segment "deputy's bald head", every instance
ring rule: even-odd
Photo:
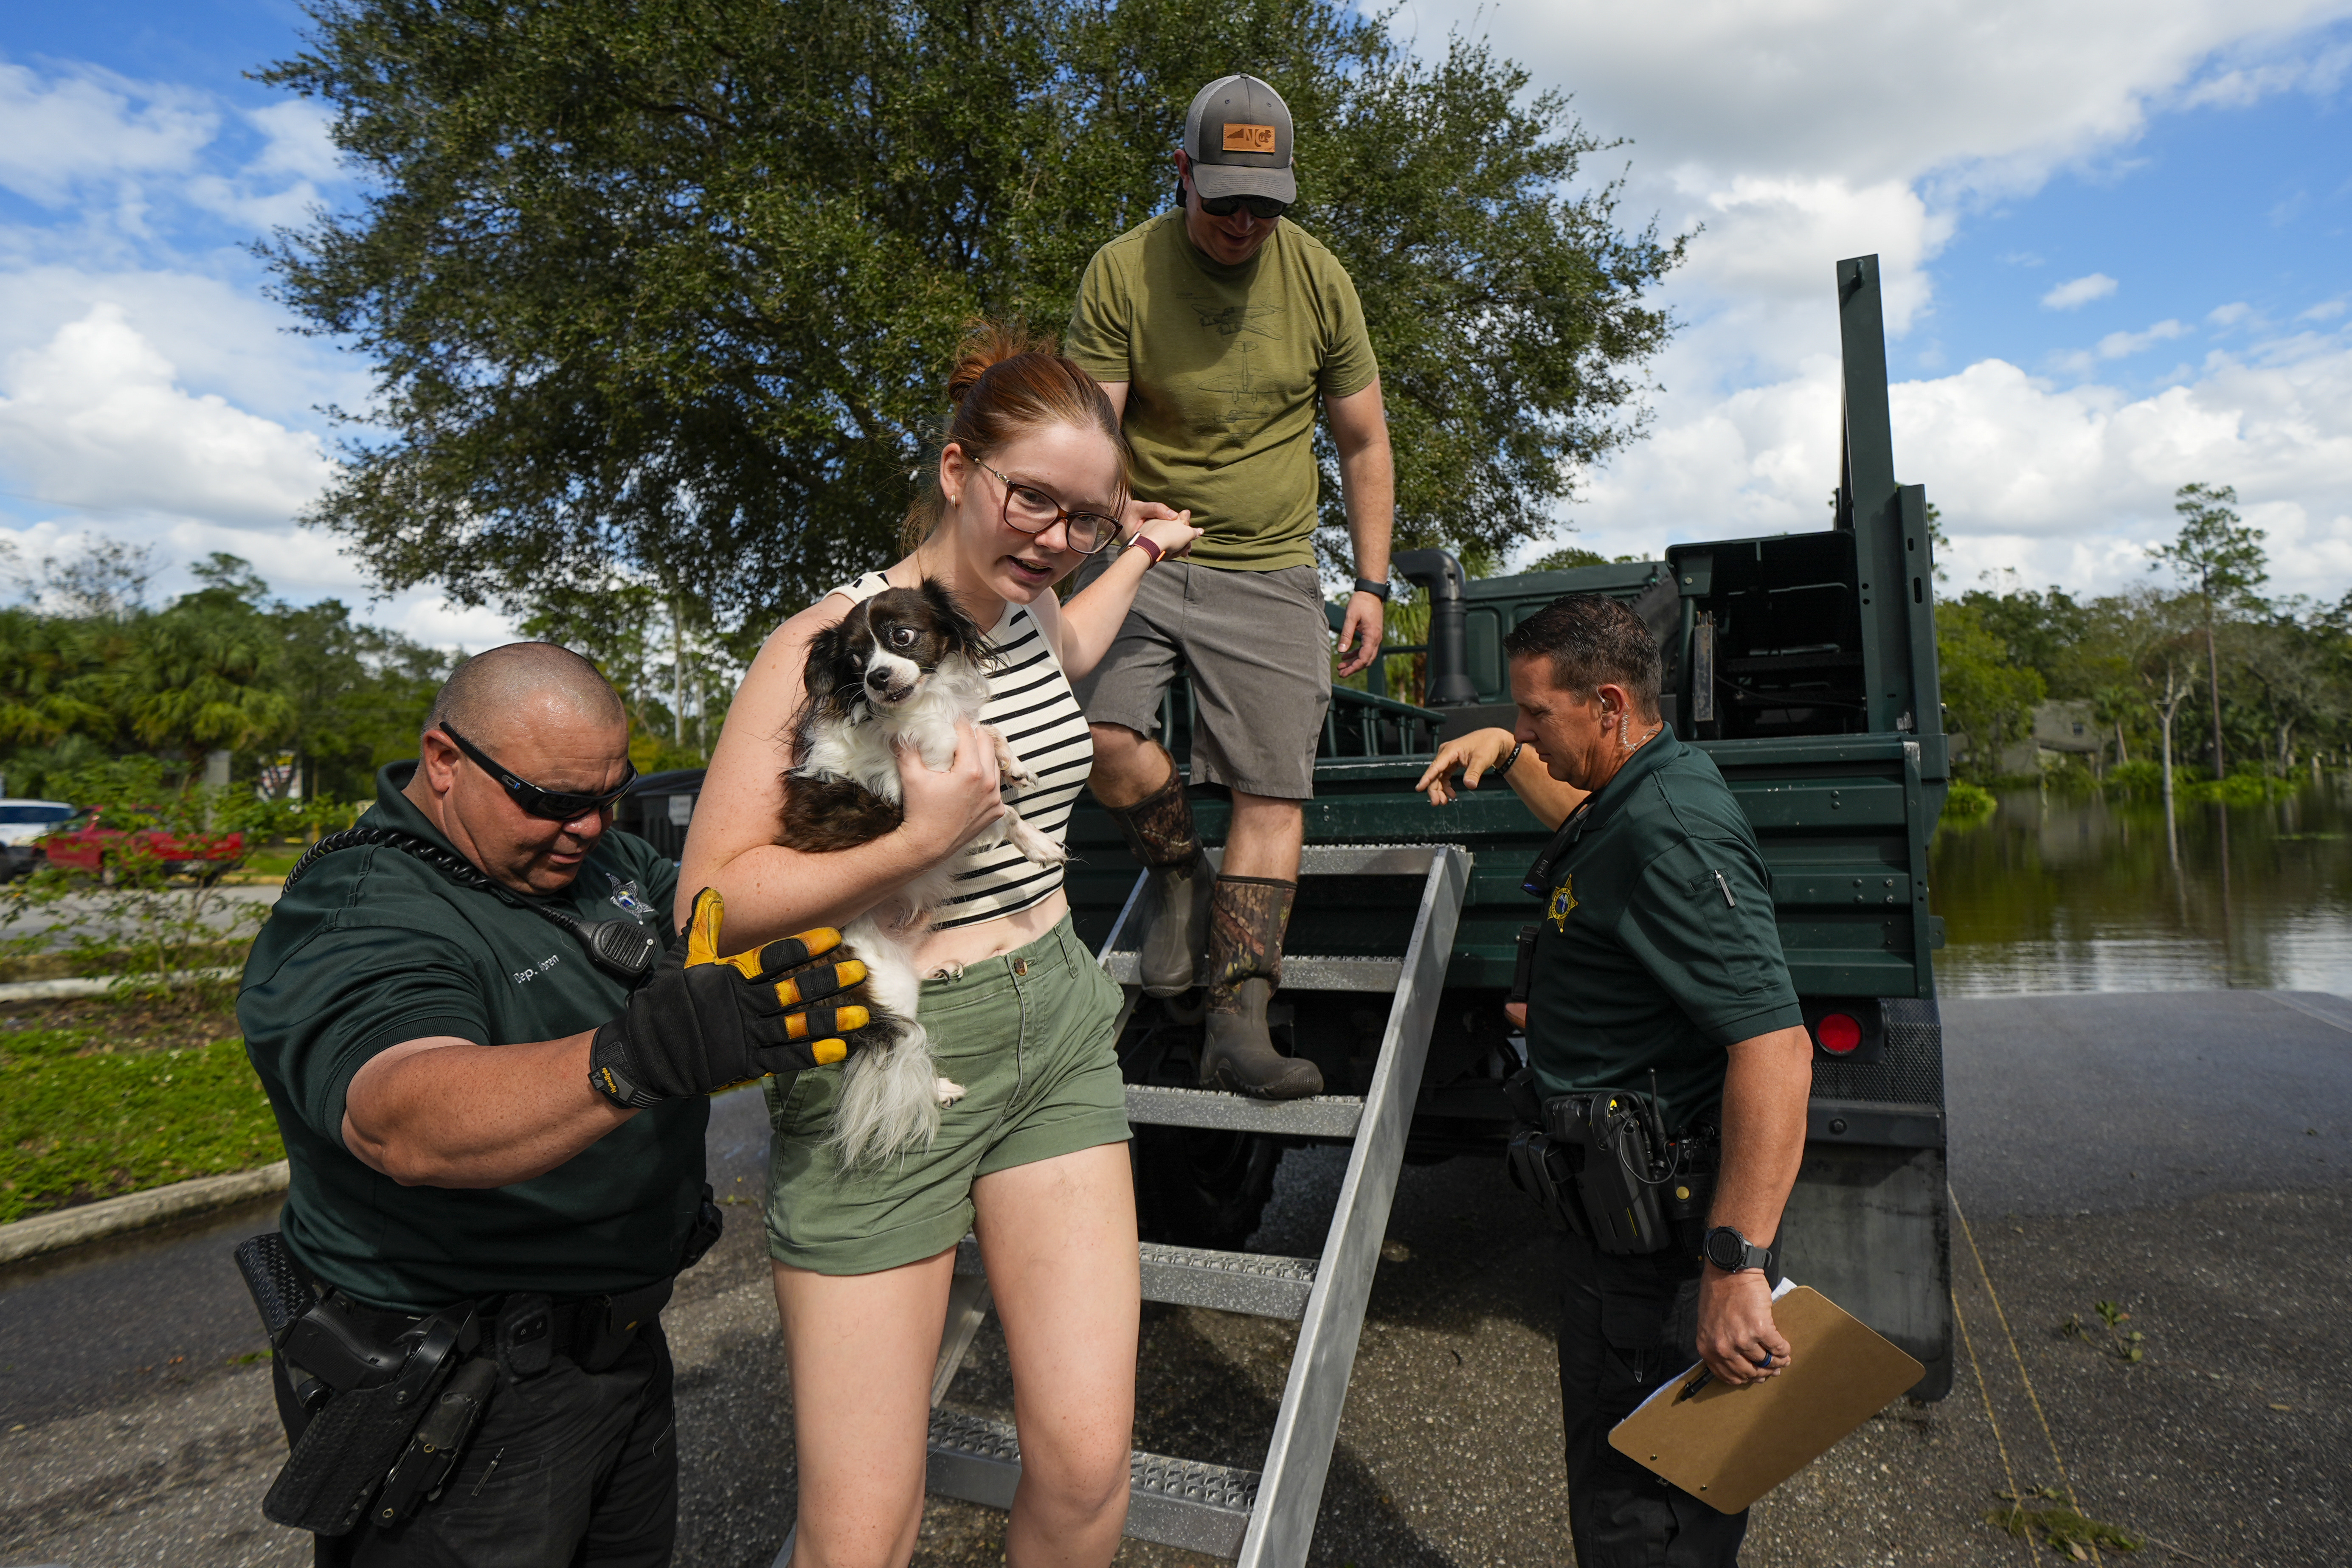
[[[425,722],[426,730],[446,724],[483,747],[513,737],[519,727],[541,726],[551,720],[593,728],[626,727],[626,712],[619,696],[592,662],[567,649],[547,643],[525,642],[491,649],[464,661],[439,691]]]

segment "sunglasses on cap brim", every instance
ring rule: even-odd
[[[1238,211],[1246,209],[1255,218],[1270,221],[1284,216],[1292,204],[1264,196],[1249,195],[1234,195],[1213,199],[1198,197],[1199,210],[1206,215],[1222,218],[1232,216]]]
[[[520,779],[445,722],[436,727],[463,754],[499,784],[527,815],[558,823],[604,811],[621,798],[638,779],[632,764],[621,783],[612,790],[593,794],[547,789]]]

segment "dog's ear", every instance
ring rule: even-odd
[[[812,636],[803,665],[803,706],[796,727],[818,711],[837,706],[836,689],[846,680],[853,650],[870,638],[870,619],[866,602],[859,602],[841,621]]]
[[[975,661],[985,660],[993,651],[982,628],[966,612],[943,583],[927,577],[920,589],[950,653]]]

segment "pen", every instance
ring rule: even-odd
[[[1698,1374],[1685,1385],[1673,1403],[1678,1405],[1691,1399],[1714,1380],[1715,1375],[1710,1368],[1702,1366]],[[1759,1368],[1769,1369],[1774,1364],[1774,1359],[1769,1352],[1764,1360],[1756,1364]]]

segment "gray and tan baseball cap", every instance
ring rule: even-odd
[[[1234,195],[1267,197],[1288,204],[1297,200],[1293,167],[1293,123],[1284,100],[1269,85],[1250,76],[1238,74],[1220,78],[1201,89],[1192,100],[1186,117],[1183,148],[1192,159],[1194,188],[1204,201]]]

